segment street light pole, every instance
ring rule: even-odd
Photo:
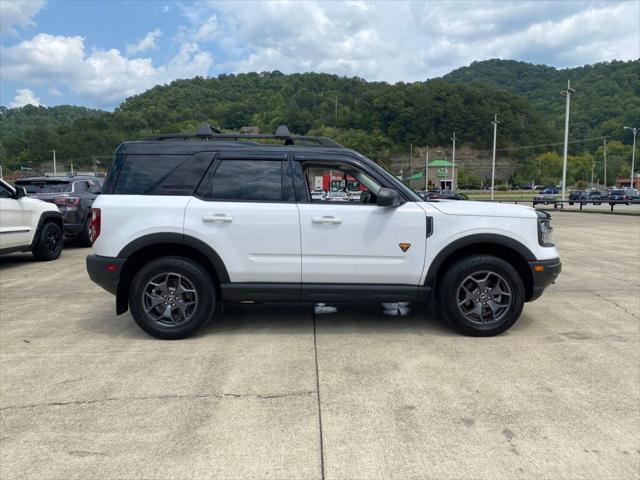
[[[594,170],[596,165],[595,160],[592,165],[591,178],[591,187],[593,190],[594,186]]]
[[[57,175],[56,164],[56,151],[55,149],[51,150],[51,151],[53,155],[53,173],[55,177]]]
[[[639,129],[640,128],[624,127],[624,129],[632,130],[633,134],[633,138],[632,157],[631,169],[630,188],[634,188],[635,181],[634,177],[635,159],[635,154],[636,136]]]
[[[494,119],[491,123],[494,125],[493,142],[492,167],[491,184],[491,200],[494,200],[495,176],[496,149],[497,131],[497,126],[499,122],[497,119],[497,114],[495,114]]]
[[[428,190],[428,172],[429,166],[428,168],[429,160],[429,147],[427,144],[426,149],[426,154],[425,173],[425,191]]]
[[[605,135],[604,140],[604,149],[603,153],[604,167],[604,187],[606,190],[607,186],[607,139]]]
[[[456,135],[454,130],[453,135],[451,139],[453,143],[452,152],[452,175],[451,190],[455,192],[455,159],[456,139]]]
[[[569,115],[570,113],[570,102],[571,94],[575,93],[575,89],[570,88],[570,81],[568,79],[567,90],[560,93],[566,97],[565,127],[564,138],[563,163],[562,184],[562,195],[561,200],[565,201],[566,182],[567,166],[568,142]]]

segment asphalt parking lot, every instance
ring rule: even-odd
[[[75,479],[114,478],[453,478],[638,479],[640,470],[640,217],[565,213],[554,215],[555,236],[564,263],[562,276],[538,301],[526,305],[520,321],[500,337],[480,339],[458,336],[417,308],[406,318],[384,317],[378,305],[341,307],[337,314],[314,317],[311,306],[232,306],[195,338],[172,342],[156,340],[140,331],[128,314],[116,318],[113,297],[88,281],[83,261],[88,249],[68,247],[59,261],[38,264],[26,253],[0,257],[0,477]]]

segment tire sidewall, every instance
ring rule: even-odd
[[[60,257],[63,248],[64,238],[64,233],[58,224],[52,221],[46,221],[38,234],[38,240],[32,252],[35,257],[40,260],[47,261],[55,260]],[[47,241],[47,234],[52,229],[57,230],[60,236],[60,240],[54,253],[49,251],[46,245]]]
[[[215,304],[215,290],[212,278],[206,270],[199,263],[184,257],[162,257],[150,262],[139,270],[132,281],[129,292],[129,309],[136,323],[146,332],[155,337],[163,339],[181,339],[192,335],[207,323],[213,316]],[[143,305],[143,294],[144,288],[151,279],[161,273],[174,272],[184,276],[194,287],[198,296],[198,305],[190,320],[177,327],[164,327],[155,323],[146,316]]]
[[[466,257],[455,263],[447,272],[439,290],[439,307],[446,320],[451,326],[468,335],[477,336],[491,336],[499,334],[510,328],[518,319],[524,306],[525,294],[524,286],[521,278],[517,271],[507,262],[499,258],[486,255]],[[471,323],[462,315],[457,306],[457,293],[460,283],[468,276],[476,272],[485,270],[495,272],[503,277],[509,284],[512,294],[512,304],[510,310],[500,323],[485,327]]]

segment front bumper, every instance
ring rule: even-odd
[[[534,261],[529,262],[529,268],[531,269],[533,281],[533,289],[531,298],[527,301],[532,301],[540,297],[546,287],[555,282],[562,269],[562,265],[559,258],[554,259]]]
[[[127,258],[108,257],[93,255],[89,255],[86,259],[86,265],[89,276],[92,281],[110,293],[116,295],[122,267]]]

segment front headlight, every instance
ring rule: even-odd
[[[554,246],[552,239],[553,228],[551,224],[551,216],[548,212],[540,211],[536,211],[538,218],[538,236],[539,244],[544,247],[550,247]]]

